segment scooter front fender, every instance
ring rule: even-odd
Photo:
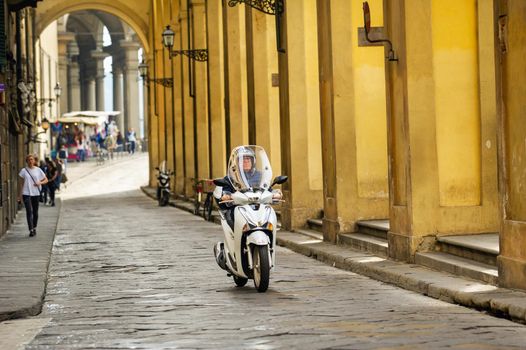
[[[248,235],[246,242],[247,246],[251,244],[258,245],[270,245],[270,240],[267,234],[266,234],[262,231],[254,231]]]

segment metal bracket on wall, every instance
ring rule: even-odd
[[[369,5],[366,0],[363,4],[363,10],[364,26],[362,29],[365,37],[365,41],[372,45],[369,46],[376,46],[376,44],[384,45],[385,42],[388,46],[388,56],[385,58],[389,61],[399,61],[393,49],[392,43],[389,39],[385,39],[381,38],[375,39],[370,38],[369,35],[373,33],[371,25],[371,18]],[[376,36],[383,35],[383,30],[375,29],[374,34],[375,32]],[[360,30],[359,35],[360,37]]]
[[[208,50],[206,49],[197,49],[193,50],[175,50],[171,51],[171,57],[174,57],[182,54],[192,59],[197,61],[202,62],[208,61]]]
[[[283,11],[283,0],[229,0],[227,4],[231,7],[235,6],[239,3],[243,3],[264,13],[272,15],[281,14]]]
[[[153,82],[161,85],[168,88],[172,88],[173,86],[173,78],[161,78],[153,79],[147,78],[146,77],[145,82]]]

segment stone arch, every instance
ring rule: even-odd
[[[75,0],[48,0],[39,4],[36,11],[36,33],[38,35],[52,22],[63,15],[77,11],[86,10],[98,10],[112,14],[126,22],[135,32],[145,52],[149,54],[150,48],[148,42],[148,24],[149,2],[145,1],[137,1],[114,0],[110,2],[106,1],[97,0],[82,2]]]

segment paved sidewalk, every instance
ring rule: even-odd
[[[502,288],[450,274],[430,269],[419,265],[396,262],[345,246],[341,246],[327,243],[315,238],[292,232],[281,230],[277,238],[278,244],[299,253],[336,267],[350,271],[387,283],[428,296],[448,302],[488,312],[497,316],[511,319],[521,323],[526,323],[526,292]],[[169,203],[176,208],[192,212],[193,207],[192,203],[176,200]],[[147,187],[142,187],[143,192],[155,200],[155,189]]]
[[[50,207],[40,204],[39,211],[39,222],[36,237],[29,237],[26,222],[25,209],[20,210],[14,222],[6,234],[0,240],[0,322],[9,319],[14,319],[37,315],[40,313],[46,288],[48,270],[56,229],[58,225],[62,206],[61,195],[57,195],[55,207]],[[144,155],[139,155],[118,157],[113,160],[105,161],[103,165],[97,165],[95,159],[90,159],[85,162],[79,163],[70,162],[67,169],[68,181],[66,188],[74,182],[79,181],[83,178],[109,166],[121,164]],[[63,185],[61,193],[67,193]]]
[[[41,204],[39,208],[39,220],[36,237],[29,237],[24,209],[19,211],[15,221],[4,237],[0,241],[0,322],[9,319],[31,316],[39,314],[41,310],[47,282],[47,273],[56,229],[62,204],[61,200],[57,198],[55,207],[49,207]]]

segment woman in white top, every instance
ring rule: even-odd
[[[19,185],[18,200],[19,202],[23,201],[26,211],[27,222],[31,237],[36,235],[36,230],[38,219],[38,212],[40,195],[41,185],[48,183],[48,179],[42,170],[36,165],[36,161],[33,155],[27,155],[26,160],[27,166],[22,169],[19,173]]]

